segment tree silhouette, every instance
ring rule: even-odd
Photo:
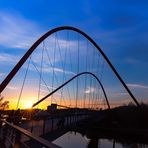
[[[0,93],[0,110],[4,110],[9,108],[9,101],[5,100],[7,101],[4,101],[4,97],[3,96],[2,97]]]

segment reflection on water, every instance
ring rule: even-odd
[[[83,137],[81,134],[73,132],[69,132],[65,134],[59,138],[53,141],[53,143],[57,144],[58,145],[63,147],[64,148],[94,148],[96,147],[95,144],[96,146],[96,141],[94,141],[89,139],[88,140],[86,136]],[[97,147],[108,148],[111,148],[113,145],[113,141],[110,141],[106,139],[100,139],[98,140],[97,141]],[[116,143],[116,147],[118,148],[122,148],[122,146],[120,144]]]
[[[53,141],[53,143],[54,143],[64,148],[148,148],[148,146],[143,144],[131,143],[132,144],[122,143],[123,144],[116,142],[113,138],[112,140],[104,139],[87,139],[87,137],[86,136],[82,136],[81,134],[73,132],[68,132],[59,138]]]
[[[89,139],[88,139],[84,136],[83,138],[81,134],[72,132],[69,132],[65,134],[59,138],[53,141],[53,143],[57,144],[58,145],[63,147],[64,148],[86,148],[89,141]]]

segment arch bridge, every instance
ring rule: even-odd
[[[14,81],[18,81],[20,90],[16,104],[16,109],[20,108],[23,103],[20,102],[24,99],[24,103],[33,93],[35,99],[31,105],[38,108],[42,103],[47,106],[53,103],[60,107],[65,108],[70,108],[89,109],[93,110],[103,108],[111,108],[110,99],[104,85],[102,80],[105,63],[109,67],[114,75],[125,89],[131,98],[135,103],[138,107],[140,107],[139,103],[130,90],[109,59],[95,41],[88,35],[84,32],[77,28],[69,26],[62,26],[50,30],[38,39],[28,50],[16,65],[2,82],[0,85],[0,94],[5,94],[6,89],[9,84]],[[13,126],[9,123],[2,121],[8,125],[20,132],[36,140],[41,143],[42,140],[35,137],[23,130],[16,126]],[[51,144],[44,140],[44,145],[52,147],[57,146]],[[18,79],[14,78],[18,76]],[[43,125],[43,131],[45,128]],[[17,79],[21,80],[21,82]]]

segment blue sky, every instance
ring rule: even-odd
[[[148,89],[148,81],[147,77],[148,73],[148,43],[147,39],[148,35],[148,0],[111,0],[63,0],[64,1],[56,0],[52,1],[46,0],[31,0],[33,1],[25,0],[20,1],[18,0],[5,0],[0,2],[0,76],[1,76],[0,80],[1,82],[4,78],[12,68],[23,55],[30,46],[43,34],[49,30],[55,27],[64,25],[68,25],[73,26],[79,28],[85,32],[93,38],[98,44],[110,59],[113,64],[119,73],[123,78],[133,92],[136,91],[140,94],[134,93],[145,100],[147,99]],[[112,78],[106,74],[105,76],[110,78]],[[6,67],[4,63],[8,65]]]

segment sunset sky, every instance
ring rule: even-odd
[[[63,25],[76,27],[82,30],[92,37],[106,54],[109,58],[119,73],[138,100],[147,102],[148,90],[148,15],[148,1],[146,0],[97,0],[56,0],[52,1],[46,0],[8,0],[0,1],[0,82],[2,82],[7,75],[33,43],[42,35],[49,30],[59,26],[63,26]],[[14,86],[19,85],[19,81],[23,81],[17,79],[16,84],[11,85],[4,90],[4,95],[7,95],[6,99],[10,101],[10,107],[15,109],[16,102],[15,93],[17,92]],[[119,88],[112,80],[112,75],[107,74],[107,71],[103,78],[103,79],[109,82],[104,82],[106,89],[112,91],[112,89]],[[30,96],[19,105],[23,108],[27,108],[31,104],[36,101],[33,98],[33,89]],[[67,74],[71,76],[75,74],[75,70],[67,70]],[[126,95],[126,92],[117,90],[117,95]],[[116,86],[115,88],[111,88],[112,85]],[[61,68],[56,70],[60,72]],[[28,106],[25,106],[26,102]]]

